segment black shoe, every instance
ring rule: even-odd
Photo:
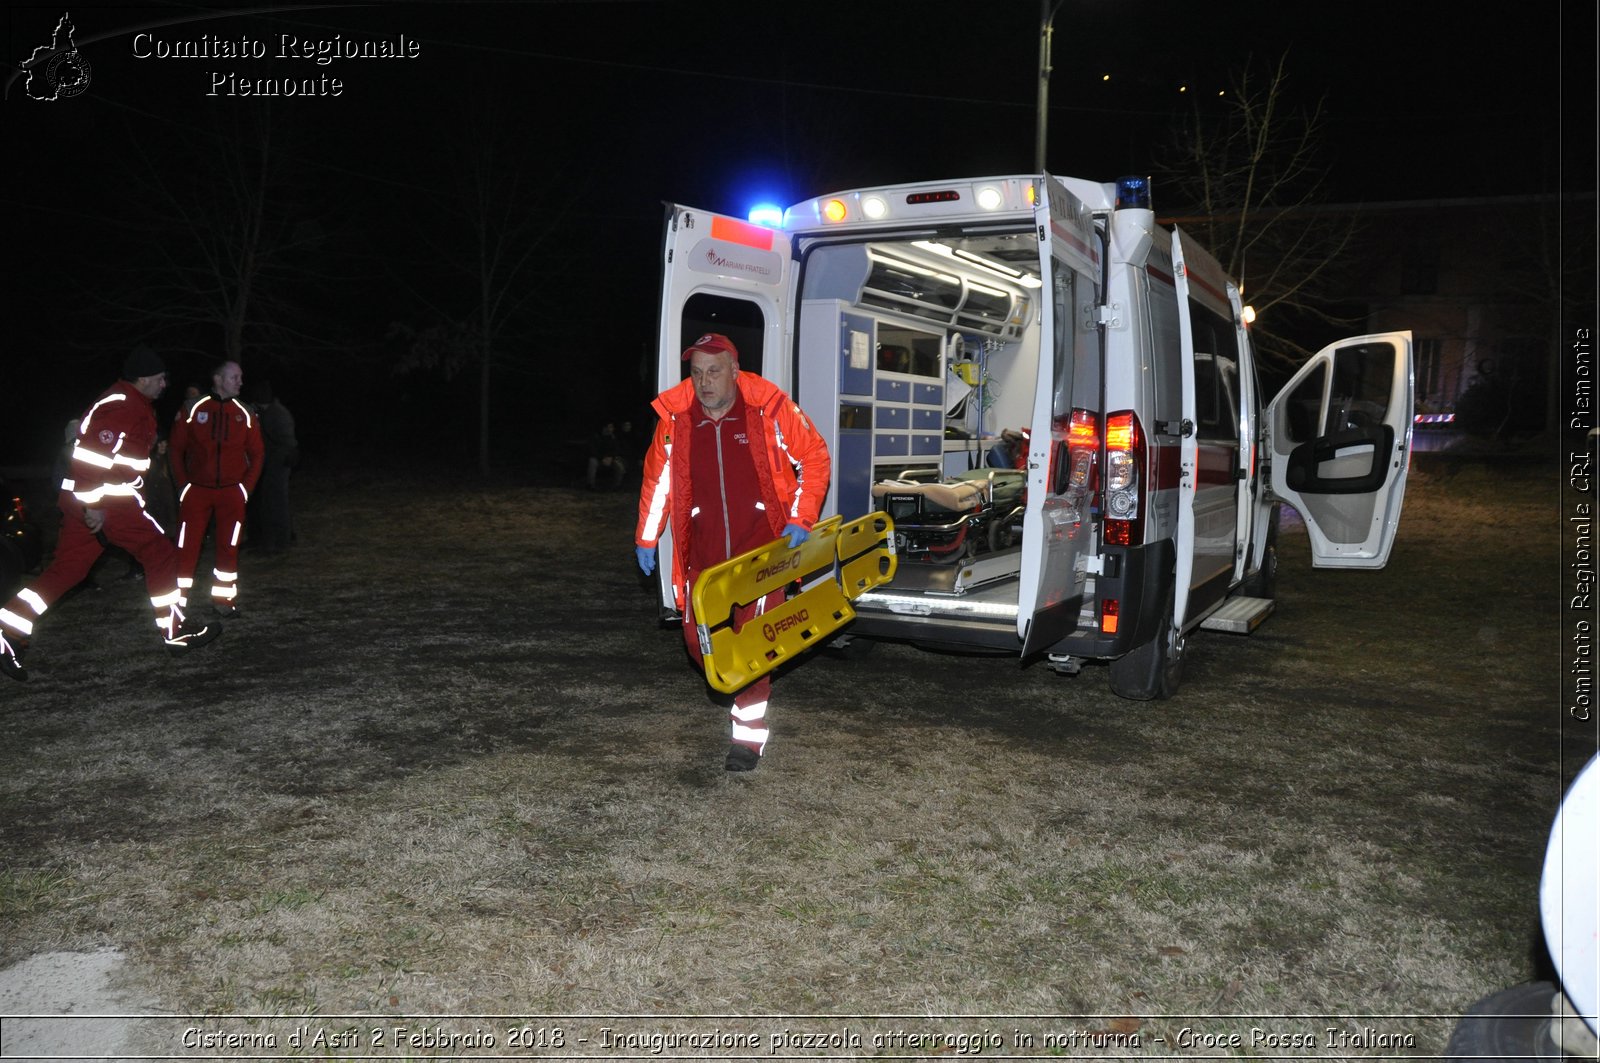
[[[14,646],[0,633],[0,670],[11,678],[21,682],[26,682],[29,678],[27,672],[21,662],[21,656],[27,645]]]
[[[760,754],[746,746],[732,743],[729,748],[725,761],[725,770],[731,772],[747,772],[755,770],[760,760]]]
[[[236,619],[241,615],[238,607],[229,605],[231,606],[214,606],[214,611],[216,616],[222,619]]]
[[[222,625],[215,623],[207,625],[195,625],[191,623],[185,623],[176,636],[165,641],[170,653],[181,655],[204,646],[220,637],[223,632]]]

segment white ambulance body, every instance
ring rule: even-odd
[[[1272,607],[1277,505],[1286,501],[1305,519],[1316,565],[1373,569],[1385,565],[1397,528],[1408,464],[1413,409],[1409,332],[1342,340],[1318,353],[1264,409],[1239,292],[1214,259],[1181,232],[1158,227],[1141,180],[1109,184],[1031,175],[854,190],[799,203],[773,228],[675,205],[668,209],[658,371],[662,389],[682,379],[681,351],[703,332],[725,332],[741,351],[741,369],[762,373],[792,395],[825,435],[834,463],[824,513],[853,518],[883,507],[873,484],[948,480],[988,468],[1004,430],[1025,431],[1021,508],[946,554],[901,548],[894,580],[861,596],[846,635],[1043,659],[1070,674],[1085,660],[1109,660],[1112,689],[1129,698],[1168,697],[1177,689],[1186,639],[1200,625],[1247,633]]]

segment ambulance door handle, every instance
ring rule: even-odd
[[[1169,421],[1158,421],[1155,426],[1157,434],[1176,435],[1186,439],[1195,433],[1195,426],[1192,420],[1186,418],[1176,424]]]

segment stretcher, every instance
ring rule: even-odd
[[[897,530],[897,547],[909,559],[925,561],[957,561],[1009,548],[1016,540],[1024,510],[1025,472],[1013,469],[987,468],[973,470],[942,480],[895,479],[875,482],[871,492],[891,517]]]
[[[791,549],[784,537],[706,570],[693,587],[692,601],[706,678],[711,687],[726,694],[735,692],[848,623],[856,614],[850,602],[866,591],[893,579],[897,563],[893,523],[886,513],[878,512],[847,522],[837,515],[817,524],[804,544]],[[787,588],[792,591],[780,605],[737,626],[734,622],[734,609],[761,601],[769,593]]]

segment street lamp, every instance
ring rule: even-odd
[[[1046,150],[1053,27],[1053,19],[1064,0],[1040,0],[1041,18],[1039,52],[1039,70],[1036,123],[1035,171],[1041,173],[1045,171]]]

